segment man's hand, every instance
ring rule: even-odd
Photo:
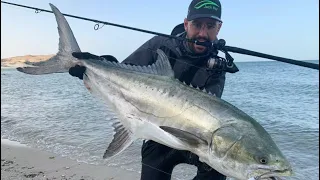
[[[73,51],[72,56],[78,59],[94,59],[103,61],[104,60],[114,62],[118,62],[116,58],[111,55],[107,55],[99,56],[86,52],[74,52]],[[86,67],[78,65],[75,66],[70,68],[69,70],[69,74],[72,76],[77,77],[82,80],[83,80],[83,75],[86,69]]]
[[[77,77],[82,80],[83,80],[83,75],[86,69],[86,67],[77,65],[75,66],[70,68],[69,70],[69,74],[72,76]]]
[[[112,62],[118,62],[118,61],[115,57],[111,55],[107,55],[99,56],[86,52],[74,52],[72,53],[73,57],[74,57],[78,59],[90,59],[105,60]]]
[[[74,52],[73,51],[72,56],[78,59],[93,59],[101,60],[105,59],[101,57],[87,52]]]
[[[78,65],[75,66],[70,68],[69,70],[69,74],[72,76],[77,77],[82,80],[83,80],[83,75],[86,69],[86,67]],[[97,56],[87,52],[74,52],[73,51],[72,56],[78,59],[94,59],[101,60],[104,59],[99,56]]]

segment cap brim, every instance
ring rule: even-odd
[[[213,16],[210,14],[199,14],[197,15],[193,15],[187,18],[188,22],[189,21],[200,18],[209,18],[217,20],[221,22],[223,21],[218,17],[217,16]]]

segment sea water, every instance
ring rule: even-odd
[[[14,70],[2,69],[1,74],[1,138],[19,142],[28,146],[45,150],[81,162],[114,166],[133,171],[140,172],[141,166],[140,150],[142,141],[137,141],[120,155],[107,161],[101,158],[113,136],[113,130],[104,105],[100,100],[91,95],[80,80],[71,76],[67,73],[36,76],[24,74]],[[240,71],[234,74],[227,74],[225,87],[222,98],[233,104],[257,120],[270,134],[284,154],[292,164],[295,176],[287,179],[298,179],[319,180],[319,71],[274,61],[265,61],[263,62],[236,62]],[[196,172],[196,167],[183,164],[176,167],[173,172],[172,179],[192,179]],[[319,61],[309,61],[315,63]]]

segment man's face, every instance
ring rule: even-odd
[[[218,21],[210,18],[200,18],[190,21],[189,22],[186,18],[184,21],[184,27],[187,33],[187,38],[197,40],[201,42],[208,41],[212,41],[216,40],[220,29],[222,24]],[[196,53],[202,53],[206,51],[206,47],[198,45],[194,43],[189,43],[189,45],[190,49]]]

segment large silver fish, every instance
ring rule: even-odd
[[[229,103],[206,92],[186,85],[175,78],[169,62],[166,56],[161,50],[157,50],[158,60],[152,66],[133,66],[124,64],[93,59],[77,59],[72,56],[72,52],[81,52],[73,33],[66,19],[56,7],[50,4],[58,25],[59,38],[59,51],[55,56],[44,62],[35,63],[33,67],[21,67],[17,70],[29,74],[44,74],[68,72],[69,68],[79,65],[86,68],[83,77],[83,82],[89,91],[106,102],[108,108],[113,116],[115,135],[102,158],[109,158],[122,152],[138,138],[151,140],[179,150],[188,150],[198,155],[199,159],[226,176],[242,180],[255,179],[272,179],[276,177],[293,175],[292,169],[289,163],[265,129],[253,118]]]

